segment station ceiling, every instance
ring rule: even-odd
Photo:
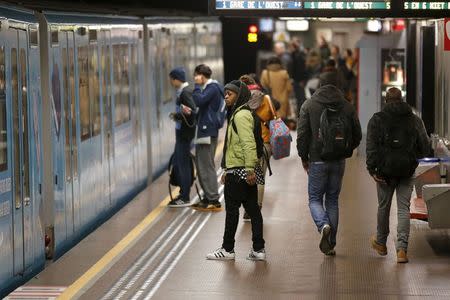
[[[118,14],[122,15],[145,16],[204,16],[208,14],[208,0],[119,0],[42,0],[38,1],[34,0],[6,0],[4,2],[36,10],[52,10],[76,12],[92,13]]]

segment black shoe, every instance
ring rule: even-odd
[[[198,202],[192,205],[193,208],[196,208],[205,206],[209,201],[206,199],[204,198],[202,199]]]
[[[243,218],[244,222],[250,222],[251,220],[251,219],[247,212],[245,212]]]
[[[205,202],[206,201],[201,201],[194,206],[192,207],[195,209],[201,211],[219,211],[223,210],[223,209],[220,202],[216,200],[215,201],[211,201]]]
[[[191,204],[189,200],[181,198],[182,197],[178,197],[173,200],[169,202],[168,207],[184,207],[191,206]]]

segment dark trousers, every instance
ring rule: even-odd
[[[235,239],[235,234],[237,229],[239,218],[239,209],[242,204],[249,215],[251,219],[252,227],[252,232],[253,250],[258,251],[264,248],[265,242],[263,238],[263,221],[260,209],[257,200],[257,186],[255,185],[251,186],[234,174],[227,174],[225,180],[224,194],[225,198],[226,210],[225,229],[222,246],[226,251],[230,251],[234,249]]]
[[[181,138],[180,130],[176,130],[176,142],[175,147],[173,164],[175,173],[178,181],[180,185],[180,194],[183,199],[189,201],[190,199],[190,191],[192,180],[192,175],[190,149],[191,141],[186,140]]]
[[[298,118],[299,113],[300,109],[306,98],[304,86],[303,88],[298,81],[293,81],[293,88],[296,100],[296,106],[297,104],[296,113],[296,118]]]

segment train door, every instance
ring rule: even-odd
[[[103,168],[105,176],[104,177],[104,194],[107,198],[106,203],[112,204],[111,202],[112,186],[111,173],[113,158],[113,143],[112,120],[112,106],[111,75],[111,31],[107,30],[103,30],[100,32],[101,54],[101,67],[102,87],[103,119],[103,136],[104,140],[103,145]]]
[[[74,68],[75,64],[74,59],[74,31],[62,31],[62,40],[60,41],[62,62],[62,77],[64,93],[64,120],[64,156],[65,174],[64,178],[65,192],[67,234],[69,235],[75,231],[79,224],[79,220],[76,213],[79,212],[79,191],[78,152],[78,148],[76,136],[76,116],[75,93],[75,72]]]
[[[28,98],[27,94],[28,90],[28,76],[27,52],[28,48],[26,31],[22,30],[13,30],[14,34],[12,39],[10,57],[11,64],[12,126],[12,153],[13,183],[12,187],[13,193],[13,205],[14,209],[13,220],[13,235],[14,275],[22,275],[27,267],[32,263],[31,259],[32,253],[31,237],[32,231],[32,213],[30,179],[30,170],[29,129]]]

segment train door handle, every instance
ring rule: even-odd
[[[25,197],[24,200],[24,204],[25,206],[29,206],[31,203],[31,201],[30,197]]]

